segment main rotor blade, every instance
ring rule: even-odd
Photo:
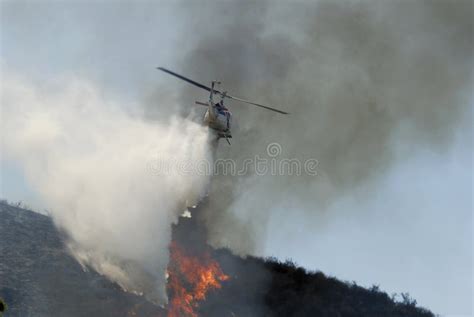
[[[289,113],[273,108],[260,104],[251,102],[247,100],[232,96],[219,91],[220,90],[214,90],[214,93],[221,95],[222,97],[232,99],[249,104],[269,110],[279,113],[284,114],[289,114]],[[211,92],[211,88],[207,86],[190,79],[174,72],[162,67],[158,67],[156,68],[160,70],[174,76],[183,80],[198,87]]]
[[[196,86],[205,90],[210,91],[211,89],[211,88],[195,81],[178,74],[165,68],[161,67],[157,67],[157,69],[158,69],[169,74],[181,79]],[[219,94],[221,93],[217,90],[214,90],[214,92],[219,93]]]
[[[246,100],[236,97],[230,95],[226,95],[226,97],[232,99],[249,104],[259,107],[269,110],[279,113],[284,114],[288,114],[290,113],[286,112],[273,108],[260,104],[251,102],[247,100]]]

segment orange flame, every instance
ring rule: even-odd
[[[197,317],[195,310],[198,306],[198,302],[204,300],[208,291],[221,288],[221,282],[229,279],[229,276],[225,275],[217,262],[211,258],[209,252],[205,252],[202,256],[191,256],[187,254],[183,248],[179,246],[176,242],[172,242],[170,248],[170,264],[168,268],[168,292],[170,296],[170,300],[168,310],[168,317]]]

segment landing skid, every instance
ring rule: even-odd
[[[228,140],[232,138],[232,135],[231,134],[221,133],[217,133],[218,138],[216,139],[219,140],[221,138],[225,138],[228,144],[231,145],[230,141]]]

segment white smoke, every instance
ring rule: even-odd
[[[84,265],[88,265],[130,291],[142,293],[155,302],[166,302],[165,281],[165,271],[168,260],[168,245],[171,233],[170,226],[187,205],[195,204],[206,190],[209,176],[181,173],[171,170],[164,173],[149,167],[156,167],[156,159],[162,164],[172,164],[177,161],[201,160],[210,159],[207,129],[186,119],[173,116],[168,123],[152,123],[126,113],[123,109],[137,106],[108,100],[90,83],[77,79],[63,80],[52,85],[30,83],[11,74],[4,73],[1,101],[2,107],[2,147],[7,159],[15,161],[23,168],[28,180],[48,206],[55,222],[69,237],[69,247],[73,255]]]

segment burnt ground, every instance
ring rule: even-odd
[[[91,270],[84,270],[67,252],[62,241],[61,233],[57,231],[49,217],[0,202],[0,294],[9,308],[3,316],[165,316],[167,311],[148,302],[142,297],[124,292],[118,286]],[[222,288],[209,293],[205,302],[201,303],[197,310],[200,316],[337,316],[435,316],[430,312],[416,306],[416,302],[408,297],[400,302],[395,301],[376,287],[368,289],[327,276],[321,272],[309,272],[290,262],[283,263],[273,259],[264,259],[253,257],[241,258],[234,255],[228,250],[212,250],[205,243],[206,230],[199,223],[199,210],[193,209],[194,218],[181,218],[180,223],[173,227],[173,238],[192,252],[210,251],[230,279],[222,283]]]

